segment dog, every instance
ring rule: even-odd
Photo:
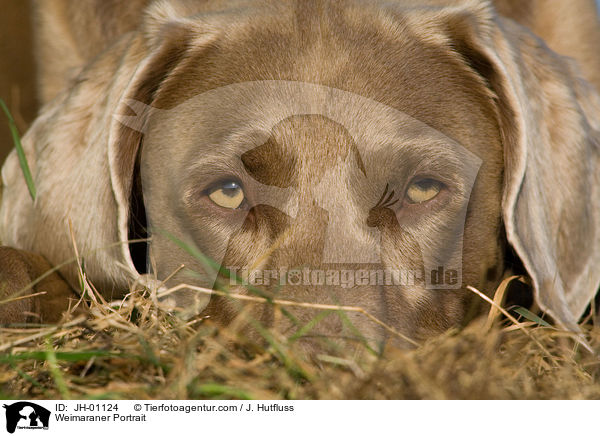
[[[43,260],[61,268],[51,289],[38,282],[29,292],[47,291],[47,295],[0,304],[0,320],[7,323],[31,320],[31,314],[55,322],[67,305],[68,288],[78,287],[79,273],[75,263],[63,265],[77,249],[84,259],[86,277],[108,298],[122,298],[133,282],[149,278],[180,289],[162,302],[186,318],[201,313],[226,326],[243,311],[238,301],[197,291],[226,283],[231,294],[264,296],[298,303],[359,307],[405,337],[420,341],[465,321],[477,299],[467,285],[491,294],[503,279],[521,269],[530,279],[536,303],[561,326],[573,330],[600,287],[600,61],[597,51],[600,35],[595,2],[528,1],[439,0],[357,1],[352,0],[70,1],[37,3],[39,91],[44,107],[22,141],[38,193],[32,201],[15,152],[7,159],[2,172],[4,188],[0,216],[4,294],[9,296],[48,269]],[[389,340],[389,330],[356,311],[345,316],[367,339]],[[351,337],[353,329],[336,313],[321,320],[313,329],[314,336]],[[318,307],[291,307],[278,327],[287,333],[315,318]],[[267,325],[275,323],[273,306],[254,303],[244,313]],[[54,305],[40,314],[39,306]]]

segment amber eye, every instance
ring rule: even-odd
[[[245,196],[243,189],[237,182],[231,181],[227,181],[220,185],[215,187],[209,192],[208,196],[212,202],[221,207],[229,209],[238,209],[242,204],[244,202]]]
[[[417,204],[431,200],[439,194],[443,186],[442,183],[433,179],[420,179],[411,183],[407,189],[406,196],[410,203]]]

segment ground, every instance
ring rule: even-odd
[[[411,350],[386,349],[380,355],[365,348],[361,353],[346,355],[336,350],[308,359],[303,357],[295,337],[283,337],[265,328],[261,343],[247,341],[235,325],[221,329],[202,317],[185,322],[157,308],[143,291],[133,292],[120,306],[105,304],[90,290],[86,299],[90,309],[76,312],[60,326],[20,326],[0,329],[0,398],[53,399],[63,398],[80,399],[600,399],[600,360],[574,339],[573,335],[542,323],[536,318],[520,318],[518,324],[496,313],[475,320],[462,330],[452,330]],[[600,328],[585,322],[582,326],[592,350],[600,351]]]

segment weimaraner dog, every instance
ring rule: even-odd
[[[186,318],[200,313],[226,325],[242,310],[236,300],[207,294],[196,288],[220,288],[234,294],[258,294],[289,301],[360,307],[412,340],[427,338],[465,321],[478,299],[467,286],[491,295],[502,280],[515,272],[527,275],[536,304],[560,325],[574,331],[600,286],[600,30],[593,0],[482,1],[478,0],[213,0],[55,1],[36,4],[36,32],[40,96],[45,105],[22,141],[38,194],[32,200],[15,152],[7,158],[2,174],[4,187],[0,216],[2,299],[17,293],[44,272],[74,256],[74,246],[83,257],[86,276],[107,299],[122,297],[136,281],[182,287],[160,302]],[[0,322],[57,321],[79,281],[77,265],[72,262],[27,291],[47,294],[0,304]],[[381,340],[389,331],[354,311],[345,320],[333,313],[313,328],[314,335],[351,338],[348,320],[367,338]],[[292,308],[278,327],[288,332],[314,318],[317,308]],[[255,303],[244,313],[269,326],[274,322],[273,306]]]

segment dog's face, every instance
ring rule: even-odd
[[[172,294],[172,303],[188,316],[202,311],[225,324],[241,313],[286,331],[309,325],[312,334],[356,339],[357,332],[377,342],[393,331],[419,340],[459,322],[471,308],[468,284],[490,294],[507,269],[502,265],[506,241],[530,277],[538,304],[564,326],[574,329],[600,284],[600,97],[570,62],[554,53],[526,29],[498,16],[491,5],[467,0],[375,1],[300,0],[293,2],[258,0],[221,1],[159,0],[150,2],[139,28],[115,42],[82,71],[71,90],[49,104],[23,140],[39,196],[31,203],[15,153],[3,167],[2,242],[43,255],[56,266],[70,256],[74,239],[85,256],[86,274],[109,298],[124,291],[148,261],[151,270],[168,288],[180,284],[223,287],[238,294],[260,294],[286,301],[287,317],[280,318],[272,306],[208,297],[189,288]],[[140,260],[126,242],[146,215],[151,242]],[[77,268],[61,270],[72,284],[78,283]],[[321,308],[350,307],[323,317]],[[250,285],[226,278],[229,271]]]
[[[275,24],[272,15],[241,25],[226,36],[218,34],[208,48],[199,49],[158,92],[153,106],[160,108],[151,118],[143,141],[140,167],[144,198],[153,240],[150,253],[159,277],[169,276],[181,263],[203,272],[202,264],[179,247],[166,232],[191,245],[232,272],[260,271],[252,283],[276,299],[360,307],[407,335],[420,338],[442,331],[462,320],[467,306],[466,283],[484,289],[492,287],[502,273],[500,226],[503,157],[497,112],[489,90],[465,63],[411,32],[393,33],[368,8],[350,13],[332,10],[326,36],[294,29],[294,19],[303,21],[303,29],[317,29],[324,18],[309,8],[301,8]],[[206,313],[225,323],[238,313],[238,303],[214,297]],[[353,336],[336,313],[319,323],[311,333],[333,336]],[[376,324],[361,314],[349,314],[350,322],[368,338],[382,338]],[[212,287],[215,277],[209,273],[195,279],[181,272],[175,280]],[[250,315],[268,324],[272,321],[272,307],[258,304]],[[290,311],[302,326],[319,312],[291,307]],[[178,306],[189,309],[194,307],[190,293],[175,299]],[[401,275],[394,283],[373,277],[394,270]],[[233,292],[248,293],[247,287],[234,285]],[[287,318],[282,329],[294,327]],[[442,270],[437,283],[430,278]]]

